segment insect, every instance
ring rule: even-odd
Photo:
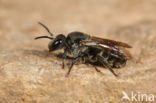
[[[50,52],[61,49],[65,49],[64,50],[62,61],[62,68],[64,68],[64,60],[67,56],[69,53],[73,58],[73,59],[68,71],[66,75],[67,76],[69,75],[72,68],[74,64],[80,60],[83,60],[84,62],[88,61],[94,63],[96,62],[101,64],[105,67],[109,69],[115,76],[119,76],[113,71],[113,68],[120,68],[125,66],[126,62],[130,57],[130,55],[123,49],[126,48],[132,48],[131,46],[125,43],[117,41],[106,39],[101,38],[93,36],[91,36],[82,32],[77,32],[77,31],[69,33],[67,36],[67,38],[65,35],[61,34],[59,34],[55,37],[54,38],[54,34],[50,32],[50,30],[43,24],[39,22],[39,24],[45,28],[48,32],[51,35],[49,36],[41,36],[34,38],[36,39],[47,38],[51,40],[48,45],[49,51]],[[102,71],[98,70],[95,66],[95,68],[97,72],[101,72]]]

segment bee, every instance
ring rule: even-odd
[[[75,31],[70,33],[66,36],[62,34],[58,34],[55,38],[54,35],[54,34],[50,32],[50,30],[43,24],[39,22],[39,24],[45,28],[50,35],[51,36],[41,36],[34,38],[36,39],[47,38],[51,40],[48,45],[49,51],[50,52],[62,49],[64,49],[64,51],[62,59],[62,68],[64,68],[64,61],[69,53],[73,58],[72,62],[66,75],[67,76],[69,75],[72,68],[75,63],[81,60],[85,61],[84,62],[88,61],[92,63],[99,63],[103,66],[107,68],[112,72],[114,76],[119,76],[114,72],[113,68],[120,68],[125,66],[128,59],[132,57],[131,56],[129,52],[124,49],[125,48],[132,48],[130,45],[122,42],[108,39],[98,38],[100,37],[91,36],[82,32],[79,32]],[[101,72],[102,71],[98,70],[95,66],[95,68],[97,72]]]

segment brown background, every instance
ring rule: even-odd
[[[0,103],[110,103],[129,102],[127,101],[121,101],[122,95],[122,90],[126,91],[126,93],[130,95],[131,91],[143,93],[151,93],[156,95],[156,21],[156,0],[0,0]],[[34,37],[42,35],[49,35],[42,27],[38,25],[38,21],[40,21],[46,25],[55,34],[64,33],[65,35],[72,31],[81,31],[92,35],[116,40],[128,43],[134,47],[130,51],[133,57],[133,59],[127,62],[127,66],[121,69],[114,71],[119,74],[118,78],[113,76],[108,70],[101,67],[97,67],[103,72],[103,76],[97,73],[92,65],[80,64],[74,66],[70,76],[66,79],[65,75],[69,67],[70,60],[66,60],[66,65],[65,70],[61,69],[61,59],[56,56],[59,52],[52,53],[48,53],[47,45],[50,40],[41,40],[35,41]]]

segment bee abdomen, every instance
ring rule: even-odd
[[[120,58],[122,57],[118,57],[118,55],[111,54],[111,56],[110,54],[107,60],[110,66],[114,68],[120,68],[125,66],[126,62],[127,61],[125,57]]]

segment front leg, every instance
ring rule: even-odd
[[[64,69],[64,60],[66,57],[67,53],[67,49],[65,49],[64,52],[62,60],[62,69]]]
[[[69,75],[71,70],[73,66],[81,57],[79,56],[75,58],[73,59],[75,60],[73,60],[71,65],[66,75],[66,77]]]

